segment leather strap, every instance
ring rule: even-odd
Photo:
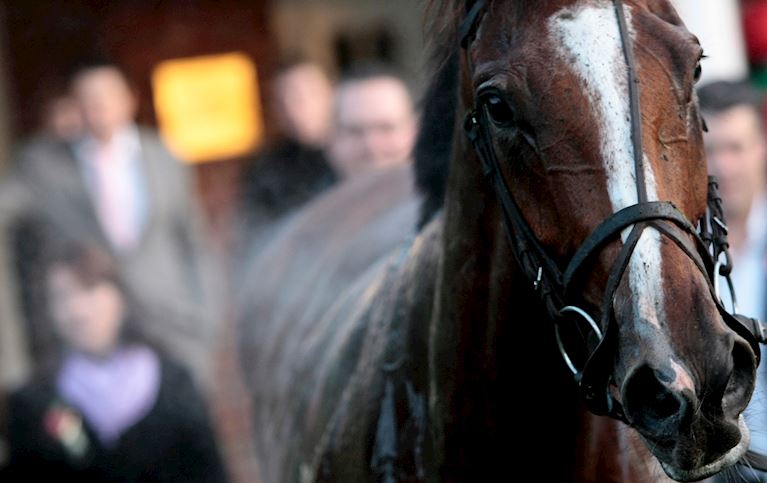
[[[624,56],[628,72],[628,83],[631,118],[631,132],[636,178],[636,185],[639,204],[649,202],[645,180],[643,143],[639,84],[639,80],[636,74],[636,65],[634,57],[630,33],[626,24],[626,19],[622,0],[613,0],[617,18]]]
[[[478,27],[480,14],[483,10],[487,0],[477,0],[472,4],[468,2],[467,6],[471,5],[468,10],[468,12],[459,29],[459,34],[460,44],[463,49],[466,49]]]
[[[694,229],[685,216],[670,202],[655,201],[630,206],[617,212],[600,224],[582,244],[571,260],[563,276],[562,282],[567,294],[573,279],[584,266],[584,263],[627,227],[639,222],[654,220],[665,220],[673,222],[689,232],[694,232]]]

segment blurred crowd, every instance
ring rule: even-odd
[[[18,323],[0,322],[2,339],[17,341],[11,363],[0,367],[3,447],[0,474],[13,480],[61,478],[76,481],[228,481],[211,418],[208,396],[214,375],[221,326],[234,307],[226,288],[242,283],[247,274],[235,270],[242,260],[255,258],[273,234],[307,203],[333,187],[357,183],[375,174],[407,165],[417,132],[417,116],[408,86],[391,67],[372,63],[353,67],[336,83],[315,63],[298,59],[283,64],[272,80],[274,122],[281,134],[250,159],[243,174],[236,245],[229,254],[215,248],[204,223],[190,170],[169,152],[154,129],[136,124],[136,97],[126,74],[106,57],[95,57],[72,66],[65,83],[40,103],[40,130],[17,147],[11,168],[0,184],[0,222],[10,244],[11,278],[4,295],[19,307]],[[399,177],[405,192],[411,192],[411,178]]]
[[[724,207],[733,266],[732,278],[737,296],[735,300],[727,290],[723,295],[725,306],[731,311],[767,320],[767,132],[765,128],[764,103],[761,95],[750,82],[744,80],[736,82],[719,81],[704,86],[698,90],[700,106],[708,131],[704,137],[710,173],[717,177]],[[767,367],[763,362],[758,369],[755,393],[745,415],[751,432],[751,449],[767,455]],[[767,481],[767,475],[749,468],[737,468],[739,481]]]

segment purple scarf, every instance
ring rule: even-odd
[[[110,446],[114,445],[122,434],[146,415],[154,406],[160,386],[160,362],[156,354],[146,346],[131,346],[118,349],[106,358],[97,358],[76,352],[71,352],[65,359],[57,379],[57,388],[62,398],[81,413],[103,444]]]

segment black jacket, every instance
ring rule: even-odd
[[[300,207],[337,182],[338,177],[321,150],[304,146],[292,140],[287,140],[261,153],[252,161],[244,174],[243,199],[246,218],[251,218],[256,225],[272,222]]]
[[[87,444],[66,445],[64,437],[56,435],[46,423],[53,411],[60,411],[61,405],[52,376],[35,381],[12,396],[9,405],[10,464],[0,475],[0,481],[154,482],[227,482],[225,473],[204,402],[187,372],[177,365],[163,359],[161,369],[161,384],[155,405],[146,416],[126,431],[112,448],[105,448],[75,409],[66,406],[70,418],[82,423],[79,441]]]

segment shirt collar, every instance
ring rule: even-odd
[[[114,134],[110,142],[113,147],[119,152],[124,153],[132,153],[140,150],[140,143],[139,130],[135,124],[130,123],[117,130]],[[76,143],[75,148],[77,152],[83,154],[85,159],[90,159],[100,143],[100,141],[87,133]]]

